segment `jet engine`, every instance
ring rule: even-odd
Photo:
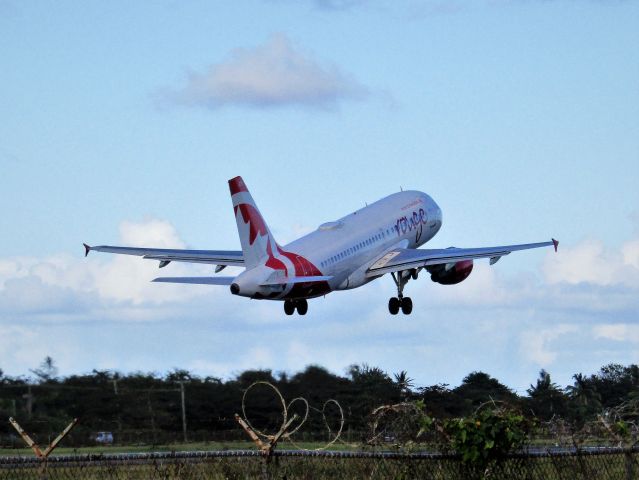
[[[440,265],[427,266],[426,269],[431,275],[431,280],[434,282],[445,285],[450,285],[459,283],[466,279],[470,274],[473,268],[473,260],[466,260],[462,261]]]

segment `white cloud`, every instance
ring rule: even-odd
[[[319,107],[324,108],[336,105],[340,100],[360,98],[365,94],[365,89],[340,71],[336,66],[320,64],[307,54],[298,50],[284,34],[275,34],[263,45],[248,49],[240,48],[234,50],[225,62],[212,65],[203,73],[189,72],[187,84],[182,90],[168,94],[168,98],[187,105],[203,106],[213,109],[228,105],[236,105],[265,108],[270,107],[290,106]]]
[[[145,260],[135,256],[93,254],[87,258],[79,258],[67,254],[55,255],[45,258],[11,258],[0,261],[0,305],[3,312],[38,312],[42,313],[71,312],[90,308],[94,310],[102,308],[108,317],[110,309],[127,309],[137,317],[144,317],[136,306],[151,306],[186,300],[211,291],[205,287],[199,287],[165,284],[160,285],[149,282],[159,274],[157,262]],[[120,241],[123,245],[138,246],[151,246],[163,248],[183,248],[184,244],[171,224],[157,219],[150,219],[139,223],[124,221],[120,226]],[[181,264],[172,264],[160,273],[170,272],[171,276],[195,274],[212,275],[211,268]]]
[[[625,243],[622,248],[623,264],[631,266],[639,272],[639,239]]]
[[[470,276],[463,282],[454,286],[434,284],[427,284],[424,280],[420,288],[436,289],[432,301],[438,304],[448,305],[452,304],[477,307],[502,306],[515,304],[527,289],[527,283],[532,279],[521,276],[515,279],[507,279],[499,275],[499,266],[491,266],[485,261],[476,261]],[[428,279],[429,275],[425,271],[420,274],[420,278]]]
[[[597,325],[593,327],[593,334],[595,338],[601,338],[621,342],[639,343],[639,325],[636,325],[619,323],[617,324],[609,324]]]
[[[152,245],[157,248],[185,248],[185,244],[179,236],[173,225],[168,221],[156,219],[148,219],[143,222],[122,221],[119,228],[121,241],[130,246],[140,246],[142,247]]]
[[[547,255],[543,267],[543,272],[548,283],[553,284],[563,283],[572,284],[587,283],[600,286],[623,285],[639,289],[639,240],[633,240],[625,243],[619,251],[604,248],[603,242],[596,240],[586,240],[572,247],[563,247],[558,255]]]
[[[51,336],[51,330],[20,325],[3,325],[0,321],[0,359],[2,363],[1,368],[6,372],[13,372],[29,376],[29,369],[36,368],[44,357],[51,356],[55,361],[61,372],[70,371],[77,372],[77,365],[78,359],[83,353],[84,347],[81,342],[74,341],[73,335]],[[87,370],[94,368],[92,364]]]
[[[577,332],[579,327],[573,325],[561,324],[550,328],[537,330],[532,330],[523,332],[520,337],[520,351],[523,358],[542,367],[547,367],[553,364],[559,354],[556,349],[552,349],[554,341],[565,335]]]

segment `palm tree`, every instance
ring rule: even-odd
[[[549,419],[557,414],[562,415],[565,409],[565,396],[559,386],[552,381],[549,373],[542,369],[537,380],[536,385],[531,385],[527,392],[531,400],[531,403],[536,414],[545,419]]]
[[[566,391],[571,399],[575,400],[577,404],[587,408],[588,407],[599,407],[601,398],[595,387],[588,380],[582,373],[572,375],[575,382],[574,385],[566,387]]]
[[[411,389],[414,385],[414,380],[408,376],[407,371],[403,370],[398,373],[394,373],[395,383],[399,389],[401,397],[404,402],[408,396],[411,392]]]

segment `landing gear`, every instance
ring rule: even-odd
[[[394,315],[398,314],[401,308],[402,313],[406,315],[410,315],[412,311],[413,307],[412,301],[410,297],[400,297],[402,298],[394,297],[390,297],[388,305],[389,312]]]
[[[285,314],[290,316],[291,315],[294,313],[295,309],[295,304],[290,300],[285,300],[284,305],[284,310]]]
[[[296,302],[297,304],[297,308],[298,314],[303,316],[307,313],[308,309],[308,304],[306,299],[301,299]]]
[[[412,311],[413,307],[412,301],[410,297],[405,297],[401,299],[401,307],[402,313],[406,315],[410,315]]]
[[[412,298],[403,296],[403,289],[410,278],[416,279],[418,274],[418,270],[413,270],[409,271],[392,272],[391,274],[398,290],[398,296],[389,299],[388,307],[390,315],[394,315],[398,314],[400,309],[404,315],[410,315],[413,308]]]
[[[295,300],[287,299],[284,303],[284,311],[286,315],[292,315],[297,308],[298,315],[305,315],[308,310],[308,303],[306,299],[299,299]]]
[[[401,304],[400,298],[392,297],[389,299],[388,306],[389,312],[393,315],[394,315],[398,314]]]

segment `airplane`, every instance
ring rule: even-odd
[[[557,251],[559,241],[476,248],[418,249],[436,235],[442,225],[442,210],[427,193],[407,190],[392,194],[334,221],[321,224],[316,230],[284,246],[278,245],[243,180],[239,175],[228,181],[242,251],[166,249],[84,245],[86,257],[92,251],[141,256],[145,259],[157,260],[161,269],[173,262],[201,263],[215,265],[216,274],[228,266],[245,267],[238,276],[184,277],[156,277],[153,282],[229,286],[232,294],[250,298],[283,301],[285,315],[305,315],[308,310],[308,300],[336,291],[358,288],[390,272],[398,294],[388,300],[389,314],[410,314],[413,309],[412,298],[402,295],[409,280],[417,280],[420,272],[425,269],[433,282],[445,285],[459,284],[471,274],[474,260],[487,258],[492,266],[502,257],[516,251],[552,246]]]

